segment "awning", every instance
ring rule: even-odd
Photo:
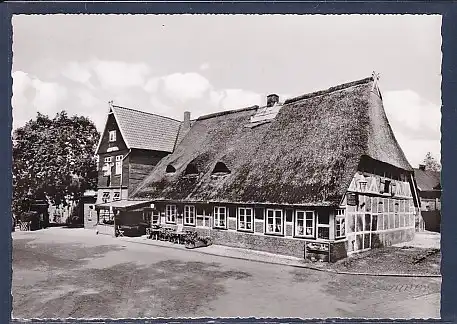
[[[95,207],[96,210],[110,210],[111,208],[114,210],[124,211],[141,208],[150,206],[151,205],[151,201],[147,201],[141,200],[143,201],[135,200],[117,200],[119,201],[108,202],[106,203],[96,204]]]

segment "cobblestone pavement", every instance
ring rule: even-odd
[[[13,318],[101,318],[176,317],[233,317],[237,316],[322,318],[329,317],[370,318],[439,318],[440,278],[372,277],[334,274],[280,265],[233,259],[129,242],[83,230],[55,228],[32,232],[13,232]]]

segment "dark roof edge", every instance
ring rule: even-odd
[[[239,109],[230,110],[213,113],[201,116],[200,117],[196,119],[198,121],[225,115],[235,113],[252,110],[257,109],[260,107],[258,105],[254,105],[254,106],[247,107]]]
[[[331,87],[325,90],[322,90],[306,94],[285,100],[284,104],[287,104],[297,102],[297,101],[310,98],[327,94],[337,91],[345,89],[351,87],[367,83],[374,80],[373,77],[369,77],[363,79],[350,82]]]
[[[154,113],[147,112],[136,109],[124,107],[123,106],[113,105],[113,107],[129,110],[140,113],[142,113],[155,116],[162,118],[169,119],[178,122],[182,122],[182,121],[166,116],[159,115]]]

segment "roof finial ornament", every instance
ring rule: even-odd
[[[109,100],[111,101],[108,101],[109,107],[112,108],[113,106],[113,100]]]
[[[372,92],[377,86],[378,82],[380,78],[380,74],[374,71],[372,72],[372,76],[374,83],[373,81]]]

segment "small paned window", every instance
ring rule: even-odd
[[[271,209],[267,209],[267,216],[266,233],[273,234],[283,234],[283,210],[276,209],[276,210]]]
[[[176,223],[176,218],[177,212],[176,205],[166,205],[166,222],[169,223]]]
[[[109,142],[115,142],[116,140],[116,130],[111,130],[113,131],[109,131]]]
[[[195,225],[195,208],[194,206],[186,205],[184,208],[184,225]]]
[[[238,208],[238,228],[239,230],[252,231],[253,229],[253,209],[251,208]]]
[[[343,209],[339,209],[336,211],[335,220],[335,238],[341,238],[345,237],[346,232],[345,215],[345,210]]]
[[[223,228],[225,229],[227,225],[227,211],[226,207],[221,207],[218,206],[214,207],[214,227],[217,228]]]
[[[120,155],[116,156],[116,158],[115,171],[116,175],[120,175],[122,172],[122,164],[123,156],[121,155]]]
[[[315,233],[315,215],[313,211],[296,211],[295,224],[295,236],[310,237],[314,237]]]
[[[116,201],[120,200],[120,192],[114,192],[113,197],[113,201]]]

